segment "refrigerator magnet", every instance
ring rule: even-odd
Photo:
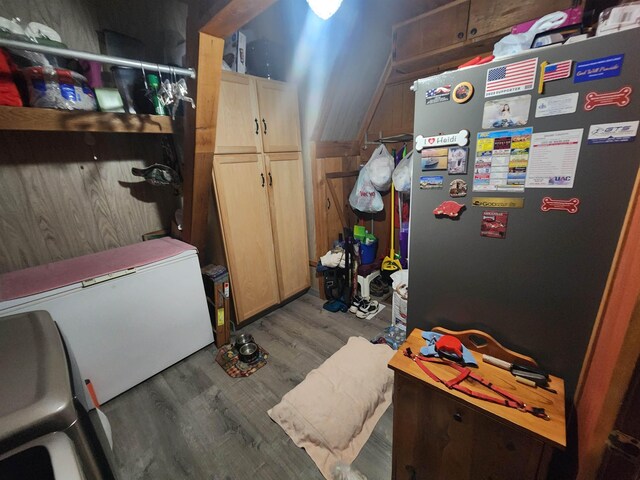
[[[459,217],[460,213],[466,208],[465,205],[464,205],[451,200],[443,202],[437,207],[432,211],[434,215],[439,218],[447,217],[451,218],[455,218]]]
[[[446,102],[450,101],[451,95],[451,84],[445,85],[432,89],[427,90],[425,95],[426,99],[426,105],[438,103]]]
[[[468,157],[468,153],[469,149],[466,147],[450,147],[448,150],[448,167],[447,167],[449,175],[463,175],[467,174]]]
[[[468,145],[470,132],[464,129],[456,133],[441,135],[426,137],[419,135],[416,138],[415,147],[416,151],[420,152],[426,148],[431,148],[449,146],[459,146],[463,147]]]
[[[586,95],[585,99],[584,110],[586,111],[590,111],[598,107],[609,105],[615,105],[619,107],[623,107],[627,105],[631,102],[631,94],[633,90],[631,86],[625,86],[616,91],[610,92],[591,92]]]
[[[420,189],[428,189],[426,190],[435,189],[443,189],[443,176],[420,176]]]
[[[588,144],[598,144],[621,143],[631,142],[635,140],[639,124],[638,119],[637,121],[603,124],[590,125],[588,133]]]
[[[467,196],[467,190],[468,190],[466,181],[459,179],[454,179],[450,184],[449,195],[454,198],[463,197]]]
[[[583,61],[576,64],[574,83],[578,83],[600,79],[619,76],[620,74],[624,59],[624,53],[616,55]]]
[[[526,125],[528,121],[531,103],[531,95],[527,94],[523,95],[495,100],[489,100],[485,102],[483,114],[482,129],[501,128],[507,128]]]
[[[425,149],[421,150],[421,167],[422,171],[439,170],[446,170],[448,163],[448,148]]]
[[[553,199],[549,197],[542,198],[541,211],[546,212],[553,210],[560,210],[565,211],[571,214],[577,213],[579,209],[580,200],[578,198],[564,199]]]
[[[469,82],[460,82],[454,89],[452,95],[454,102],[460,104],[465,103],[471,99],[473,95],[474,91],[473,85]]]
[[[481,225],[481,230],[480,235],[484,237],[504,239],[506,236],[506,232],[508,216],[508,212],[494,211],[491,210],[487,211],[483,211]]]

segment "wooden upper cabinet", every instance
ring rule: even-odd
[[[242,155],[214,155],[213,170],[216,198],[221,221],[233,293],[232,295],[236,309],[237,322],[241,322],[254,315],[280,302],[278,287],[276,262],[274,256],[274,246],[269,205],[267,178],[263,163],[262,155],[246,154]]]
[[[469,12],[469,0],[458,0],[444,6],[432,10],[427,13],[398,24],[394,25],[393,32],[394,47],[393,52],[393,63],[400,63],[413,57],[428,53],[435,50],[462,42],[466,39],[467,23]]]
[[[259,106],[263,149],[264,153],[281,152],[295,152],[301,150],[301,146],[297,90],[294,86],[284,83],[266,79],[256,78]]]
[[[309,269],[309,261],[302,161],[301,152],[265,154],[265,169],[267,170],[272,228],[274,238],[276,262],[278,270],[278,280],[280,295],[282,299],[288,298],[310,286]]]
[[[471,39],[505,29],[509,29],[514,25],[538,18],[550,13],[572,7],[572,0],[549,0],[545,1],[535,0],[522,0],[515,2],[508,0],[471,0],[471,6],[469,12],[469,19],[467,35]]]
[[[215,154],[240,153],[261,153],[260,119],[255,82],[255,78],[245,75],[223,71],[220,88],[218,115],[216,131]]]

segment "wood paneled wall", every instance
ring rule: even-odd
[[[377,139],[381,132],[383,136],[389,136],[404,133],[413,133],[415,98],[414,92],[410,90],[413,80],[400,83],[386,85],[371,121],[366,129],[370,141]]]
[[[131,174],[131,167],[143,167],[161,160],[160,137],[155,135],[18,132],[0,132],[1,151],[0,160],[0,273],[100,251],[141,241],[142,234],[170,226],[171,217],[180,204],[171,187],[152,187]]]

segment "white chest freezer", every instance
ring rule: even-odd
[[[82,378],[91,380],[100,403],[107,401],[211,343],[213,337],[196,250],[191,246],[173,239],[164,238],[0,275],[0,316],[35,310],[47,310],[58,324],[64,339],[74,353]]]

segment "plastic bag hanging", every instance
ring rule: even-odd
[[[393,156],[390,154],[385,146],[381,144],[372,154],[365,167],[368,168],[371,182],[376,189],[380,191],[386,191],[390,188],[391,182],[391,176],[395,166]]]
[[[406,154],[398,164],[392,174],[392,179],[395,190],[402,192],[409,192],[411,188],[412,172],[412,161],[413,149],[407,154]]]
[[[368,166],[366,166],[361,169],[356,183],[349,197],[349,203],[353,209],[365,213],[376,213],[382,211],[384,207],[383,201],[380,193],[376,190],[371,181]]]

